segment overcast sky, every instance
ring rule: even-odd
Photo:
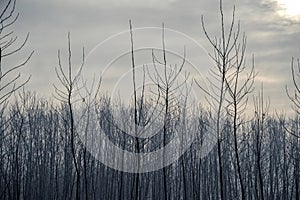
[[[130,38],[128,33],[121,33],[128,30],[128,20],[131,19],[134,28],[153,27],[161,27],[162,22],[166,23],[166,47],[170,52],[175,51],[174,55],[181,55],[185,44],[187,51],[187,58],[192,60],[193,64],[202,75],[206,76],[209,68],[212,63],[206,54],[212,50],[204,36],[200,21],[203,14],[208,32],[213,36],[219,36],[219,25],[218,0],[63,0],[54,0],[50,1],[42,0],[19,0],[16,7],[21,16],[13,28],[20,39],[25,37],[27,32],[30,32],[30,39],[23,52],[28,54],[30,50],[36,51],[23,73],[32,75],[31,82],[27,85],[28,89],[37,91],[41,95],[50,95],[54,92],[52,84],[57,82],[54,69],[57,65],[57,49],[66,50],[67,40],[67,33],[71,31],[72,45],[75,64],[79,64],[82,47],[85,47],[86,55],[91,55],[90,64],[85,70],[86,78],[90,79],[93,74],[97,74],[112,60],[130,49]],[[241,21],[241,30],[247,34],[247,62],[251,62],[251,55],[255,55],[255,63],[257,75],[256,80],[256,88],[264,82],[265,94],[271,98],[271,110],[276,109],[280,112],[290,110],[290,104],[285,92],[285,85],[291,84],[290,68],[291,56],[300,57],[300,18],[296,13],[300,14],[300,5],[286,5],[285,7],[275,0],[242,0],[238,1],[224,0],[224,8],[227,21],[231,18],[233,5],[236,4],[236,18]],[[151,47],[160,48],[160,32],[153,28],[135,30],[134,35],[137,48]],[[111,75],[104,78],[107,84],[115,85],[115,80],[111,78],[113,73],[118,71],[120,66],[127,62],[119,58]],[[140,59],[151,51],[143,50]],[[294,2],[281,0],[279,2]]]

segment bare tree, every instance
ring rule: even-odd
[[[16,0],[8,0],[4,2],[4,6],[0,11],[0,93],[2,93],[0,96],[0,105],[6,102],[13,92],[14,92],[23,86],[29,81],[30,77],[29,77],[24,81],[18,82],[21,78],[21,74],[17,71],[21,68],[24,67],[29,60],[33,54],[33,50],[29,55],[23,62],[14,66],[5,66],[3,63],[4,59],[13,56],[22,50],[27,42],[29,37],[29,32],[26,37],[23,41],[19,47],[17,44],[18,36],[14,36],[14,31],[10,31],[10,29],[14,23],[15,23],[19,16],[19,14],[15,14],[16,4]]]
[[[255,114],[255,131],[254,129],[255,136],[255,158],[256,156],[255,163],[256,168],[255,173],[255,177],[259,176],[255,179],[258,180],[255,184],[256,186],[255,191],[256,189],[256,194],[258,198],[263,200],[265,198],[264,189],[263,173],[262,166],[262,148],[263,140],[265,136],[265,131],[266,127],[265,126],[268,114],[269,107],[270,105],[270,101],[269,99],[265,100],[264,97],[263,89],[263,85],[262,85],[258,96],[254,98]]]
[[[180,100],[186,101],[188,88],[184,88],[187,90],[182,90],[183,87],[187,87],[187,81],[189,78],[189,73],[183,73],[183,69],[186,61],[186,52],[184,47],[184,51],[182,61],[179,65],[173,64],[168,63],[166,46],[165,41],[165,28],[163,23],[162,25],[162,57],[161,61],[155,54],[153,49],[152,52],[152,57],[154,70],[154,74],[148,73],[150,77],[153,82],[157,87],[157,91],[158,101],[160,102],[160,106],[162,106],[163,116],[163,146],[167,146],[167,138],[174,133],[176,129],[176,125],[183,116],[181,116],[180,111],[185,109],[186,104],[180,105]],[[168,187],[167,178],[168,173],[166,168],[163,168],[163,191],[164,199],[168,199]],[[163,162],[165,162],[165,152],[163,152]],[[162,68],[162,73],[158,69],[160,64]],[[182,92],[182,98],[176,96]],[[179,80],[181,76],[183,76],[183,80]],[[181,163],[183,168],[184,171],[184,163]],[[182,184],[186,185],[185,180]],[[185,186],[183,193],[185,194]]]
[[[8,108],[8,100],[13,93],[25,85],[30,80],[30,76],[23,81],[19,70],[26,65],[33,54],[33,50],[26,59],[18,64],[10,64],[9,60],[17,55],[23,48],[27,42],[29,37],[29,32],[21,44],[18,44],[18,36],[14,36],[13,25],[17,20],[19,16],[19,14],[15,12],[16,6],[16,0],[6,0],[1,2],[0,13],[0,119],[0,146],[1,150],[0,155],[0,185],[5,184],[3,188],[0,189],[0,198],[5,198],[6,194],[9,194],[9,183],[13,181],[15,192],[14,197],[19,198],[21,193],[20,176],[19,150],[21,147],[20,138],[23,122],[21,123],[18,136],[16,138],[15,148],[10,150],[14,151],[13,159],[8,159],[8,161],[13,163],[15,167],[15,175],[12,179],[7,176],[8,170],[5,166],[9,166],[4,159],[6,156],[4,153],[4,144],[12,133],[8,132],[10,120],[17,116],[19,112],[14,112],[12,116],[6,115],[4,111]]]
[[[130,19],[129,23],[130,33],[131,49],[132,75],[134,98],[134,125],[135,143],[136,144],[135,148],[137,153],[141,152],[140,151],[140,146],[138,136],[138,123],[139,125],[138,116],[138,106],[137,97],[136,78],[136,70],[134,54],[134,45],[132,29],[132,24]],[[135,190],[134,195],[135,193],[135,199],[138,200],[140,195],[139,192],[140,183],[139,185],[140,177],[139,173],[136,173],[135,176],[135,181],[134,183],[135,187],[131,188]],[[140,167],[140,161],[138,157],[137,156],[137,161],[136,166],[138,171]]]
[[[299,58],[295,60],[296,59],[292,58],[291,63],[291,69],[292,79],[294,87],[294,93],[292,94],[289,92],[287,86],[286,88],[286,92],[289,98],[292,102],[293,104],[293,108],[295,112],[299,115],[300,113],[300,96],[299,98],[300,92],[299,82],[300,78],[300,62]],[[299,137],[297,134],[296,137]]]
[[[240,30],[238,24],[237,33],[233,35],[234,45],[234,50],[235,52],[231,58],[228,59],[230,60],[229,64],[232,68],[229,74],[226,78],[226,82],[228,89],[228,96],[226,99],[228,103],[227,107],[228,113],[232,119],[233,123],[232,125],[233,129],[234,149],[238,175],[241,191],[241,199],[245,200],[246,198],[244,182],[242,175],[241,163],[239,154],[238,133],[240,130],[242,124],[245,123],[243,119],[244,117],[243,115],[247,107],[248,101],[248,96],[253,90],[254,76],[255,78],[254,67],[254,57],[252,60],[252,65],[250,68],[250,72],[247,74],[245,62],[246,37],[243,33],[243,35],[241,44],[237,42]],[[234,24],[234,21],[231,23]],[[246,78],[242,77],[245,76]]]
[[[74,76],[73,72],[72,59],[71,42],[70,33],[68,33],[68,62],[67,69],[65,72],[62,66],[61,59],[61,54],[59,49],[58,52],[58,68],[55,68],[56,74],[63,89],[58,88],[56,85],[53,85],[55,89],[55,94],[56,92],[55,98],[60,101],[68,108],[67,118],[63,119],[63,120],[68,122],[68,127],[70,135],[71,148],[71,152],[76,174],[76,199],[80,199],[80,182],[81,178],[80,171],[80,166],[79,155],[77,158],[77,150],[75,145],[77,140],[76,141],[77,136],[76,131],[74,115],[74,111],[73,104],[79,99],[75,96],[78,96],[79,90],[78,81],[79,83],[82,68],[84,63],[84,48],[82,55],[82,64]]]
[[[221,19],[220,33],[220,37],[211,37],[207,32],[203,16],[201,17],[202,27],[205,35],[213,49],[213,54],[209,54],[215,65],[213,69],[209,71],[212,77],[208,80],[210,84],[210,91],[209,91],[203,87],[196,81],[197,85],[209,96],[212,101],[208,101],[212,110],[215,110],[216,114],[214,121],[215,121],[217,137],[218,164],[219,170],[219,179],[220,199],[225,200],[224,184],[223,177],[222,148],[221,144],[222,140],[222,131],[223,129],[222,120],[229,107],[234,121],[234,134],[236,134],[238,126],[237,118],[239,113],[240,106],[247,105],[243,102],[245,97],[251,90],[253,79],[253,71],[251,72],[246,81],[239,86],[240,80],[240,75],[245,68],[244,65],[244,57],[246,45],[246,39],[244,35],[243,36],[241,44],[239,43],[240,27],[238,22],[236,30],[234,30],[235,26],[235,8],[234,8],[231,22],[228,29],[228,33],[226,33],[226,26],[224,20],[223,0],[219,0],[219,7]],[[240,184],[242,192],[242,198],[245,199],[245,195],[243,187],[242,179],[240,176]],[[238,153],[236,154],[237,162],[239,163]],[[226,97],[229,92],[229,99]],[[236,151],[237,149],[237,140],[236,143]]]
[[[292,120],[290,127],[292,128],[289,128],[285,127],[286,131],[295,138],[293,140],[293,144],[295,151],[292,152],[294,163],[294,168],[295,190],[295,197],[299,199],[300,195],[300,180],[299,168],[300,164],[299,153],[299,143],[300,135],[299,126],[300,120],[299,122],[300,108],[300,96],[299,98],[300,92],[299,82],[300,78],[300,60],[299,58],[295,59],[296,58],[292,57],[291,64],[291,72],[294,89],[294,93],[292,94],[288,91],[287,85],[286,87],[286,92],[293,105],[292,106],[293,110],[296,112],[296,116],[294,120]]]

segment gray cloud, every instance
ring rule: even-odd
[[[212,36],[219,36],[219,24],[218,1],[176,0],[167,0],[163,1],[155,0],[100,0],[69,0],[63,1],[55,0],[51,1],[37,0],[19,0],[17,6],[21,17],[14,27],[16,33],[21,38],[30,32],[31,36],[25,51],[26,52],[33,48],[36,52],[25,72],[27,74],[32,74],[32,79],[27,88],[35,90],[43,95],[47,95],[53,91],[52,84],[56,82],[54,68],[57,64],[57,49],[66,50],[67,40],[67,32],[72,31],[72,44],[75,62],[79,65],[82,46],[88,52],[108,37],[121,31],[128,30],[128,20],[132,19],[134,27],[140,27],[161,26],[162,21],[166,23],[166,27],[179,31],[188,35],[198,42],[209,52],[211,48],[205,38],[201,28],[200,17],[204,15],[207,29]],[[249,64],[253,53],[256,59],[256,71],[260,72],[256,83],[265,82],[265,90],[267,95],[276,100],[274,107],[283,106],[287,106],[287,99],[284,93],[285,84],[290,83],[290,57],[300,55],[299,48],[300,35],[299,22],[292,19],[283,17],[278,14],[278,6],[275,0],[256,0],[234,1],[224,0],[225,17],[228,23],[231,18],[233,4],[236,4],[236,17],[241,20],[241,29],[246,32],[248,38],[247,53],[247,60]],[[188,56],[196,62],[203,74],[207,74],[208,68],[211,64],[207,59],[207,52],[188,50]],[[168,44],[177,51],[181,51],[185,41],[169,38]],[[129,48],[129,37],[119,42],[120,46]],[[152,38],[151,34],[145,35],[145,40],[157,42],[160,38]],[[108,55],[118,48],[118,44],[107,49]]]

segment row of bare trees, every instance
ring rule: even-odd
[[[201,158],[199,150],[206,132],[211,125],[210,115],[202,110],[202,115],[196,118],[198,135],[191,147],[179,160],[162,170],[147,173],[139,174],[138,189],[138,198],[132,191],[136,190],[137,179],[135,174],[122,172],[111,169],[102,164],[89,153],[76,135],[73,139],[74,143],[75,154],[72,149],[72,133],[70,127],[70,114],[68,106],[64,104],[56,105],[48,101],[38,98],[35,94],[21,92],[17,99],[10,107],[6,115],[2,115],[1,122],[11,117],[7,124],[1,127],[1,176],[0,180],[1,186],[0,195],[2,199],[148,199],[220,199],[220,187],[222,187],[224,199],[242,199],[240,176],[242,179],[245,199],[297,199],[299,194],[299,139],[290,134],[299,135],[299,118],[287,119],[283,117],[271,116],[264,111],[264,115],[258,116],[253,120],[240,126],[240,131],[237,137],[240,169],[239,173],[236,160],[234,128],[232,120],[229,116],[221,123],[223,127],[221,144],[223,186],[219,184],[218,150],[216,146],[207,157]],[[110,137],[120,137],[120,131],[115,127],[110,127],[111,121],[108,117],[114,108],[114,105],[99,107],[99,121],[90,121],[94,134],[104,129]],[[113,142],[127,149],[135,150],[135,146],[130,145],[131,139],[124,136]],[[159,138],[151,143],[159,143]],[[77,170],[75,167],[74,156],[76,160]],[[124,143],[130,146],[124,147]]]

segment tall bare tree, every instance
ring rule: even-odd
[[[256,156],[255,163],[255,176],[258,181],[255,183],[256,187],[255,189],[257,197],[262,200],[265,199],[264,186],[263,170],[262,163],[262,155],[263,147],[262,149],[263,142],[265,135],[266,126],[265,126],[268,115],[269,105],[270,107],[270,101],[269,99],[265,100],[264,95],[263,89],[263,85],[261,85],[261,89],[257,97],[254,98],[255,116],[255,131],[254,129],[255,137],[255,158]]]
[[[209,54],[214,63],[214,68],[210,70],[211,78],[208,80],[210,84],[210,91],[201,86],[196,80],[196,82],[201,89],[209,96],[212,101],[207,101],[211,105],[211,109],[215,111],[216,115],[213,120],[214,120],[216,126],[218,159],[219,175],[219,179],[220,199],[225,200],[223,165],[222,160],[222,133],[223,127],[222,122],[227,111],[229,111],[233,119],[234,124],[235,146],[236,158],[238,167],[241,190],[242,190],[242,199],[245,199],[245,194],[240,170],[237,139],[236,140],[237,129],[239,125],[238,120],[239,110],[243,111],[242,107],[246,105],[245,98],[247,102],[246,96],[252,89],[254,71],[252,69],[246,80],[241,84],[240,75],[245,69],[244,63],[244,59],[246,44],[246,38],[244,34],[242,37],[241,42],[239,42],[240,32],[240,25],[235,23],[235,7],[233,8],[233,12],[231,22],[228,27],[225,25],[225,18],[222,0],[219,0],[219,8],[221,20],[220,31],[220,37],[213,37],[207,32],[203,15],[201,18],[202,28],[206,37],[213,49],[213,54]]]
[[[68,62],[66,72],[63,68],[61,60],[61,54],[59,49],[58,52],[58,68],[55,68],[56,74],[59,81],[63,89],[61,89],[54,84],[55,92],[55,98],[60,101],[68,108],[68,112],[66,116],[63,120],[68,122],[68,130],[70,134],[71,152],[76,174],[76,199],[80,199],[80,188],[81,180],[80,167],[81,169],[79,157],[76,147],[77,136],[75,123],[74,112],[74,104],[78,99],[80,86],[78,85],[80,78],[82,68],[84,64],[84,48],[82,54],[82,62],[77,72],[73,73],[72,57],[71,42],[70,33],[68,33]]]
[[[8,104],[8,100],[11,96],[16,91],[25,85],[29,80],[30,76],[23,80],[21,76],[20,69],[26,65],[33,54],[33,50],[24,61],[20,61],[19,64],[10,64],[9,59],[18,56],[17,54],[21,51],[27,42],[29,37],[29,32],[26,37],[21,44],[18,44],[18,36],[14,36],[13,26],[19,16],[18,12],[16,15],[16,0],[6,0],[0,2],[0,119],[0,147],[3,151],[3,146],[6,142],[6,137],[12,136],[10,135],[12,134],[7,132],[9,121],[19,114],[16,110],[13,115],[9,116],[5,116],[4,112]],[[16,148],[11,150],[16,153],[14,154],[15,158],[13,162],[16,167],[15,170],[16,173],[13,179],[16,193],[14,197],[20,197],[21,188],[20,187],[20,177],[19,170],[20,170],[18,157],[19,153],[20,145],[19,138],[20,140],[21,131],[17,138]],[[8,172],[5,168],[5,160],[3,159],[5,155],[2,150],[0,153],[0,181],[0,185],[5,182],[4,190],[0,189],[0,198],[5,197],[10,180],[6,178]]]
[[[3,2],[0,12],[0,105],[6,102],[6,101],[12,94],[14,92],[23,86],[29,81],[30,77],[29,77],[24,81],[20,81],[21,77],[19,70],[20,68],[24,67],[29,60],[33,54],[33,50],[25,60],[18,64],[13,66],[6,66],[3,61],[7,58],[13,56],[22,50],[27,42],[29,37],[29,32],[26,37],[21,44],[17,46],[18,36],[14,36],[14,31],[11,30],[13,24],[18,20],[19,14],[15,14],[16,4],[16,0],[7,0]]]
[[[226,99],[228,104],[227,108],[229,116],[231,117],[233,122],[232,126],[233,130],[234,148],[237,170],[241,191],[241,199],[245,200],[246,198],[244,183],[244,179],[242,175],[241,163],[240,159],[239,150],[239,140],[238,142],[239,133],[242,124],[245,123],[243,114],[247,108],[248,102],[248,96],[253,90],[254,76],[255,78],[254,67],[254,57],[252,60],[252,65],[248,73],[247,71],[247,67],[245,63],[246,37],[243,33],[241,44],[238,41],[240,33],[239,23],[238,25],[237,32],[233,35],[234,52],[231,58],[229,58],[229,64],[231,68],[229,74],[226,78],[226,84],[228,88],[228,95]],[[234,21],[232,21],[232,26],[234,25]]]
[[[286,87],[286,91],[289,98],[292,102],[293,104],[293,108],[299,116],[300,112],[300,96],[299,98],[300,92],[300,87],[299,83],[300,77],[300,62],[299,58],[295,59],[296,58],[292,58],[291,63],[291,71],[292,79],[294,87],[294,93],[291,94]],[[300,137],[298,136],[297,136],[295,137]]]

